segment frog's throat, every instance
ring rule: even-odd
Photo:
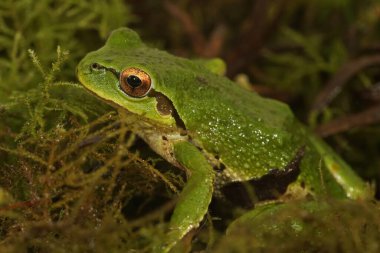
[[[142,132],[140,127],[140,131],[141,132],[137,131],[137,135],[145,141],[150,147],[152,149],[158,154],[171,164],[179,168],[183,168],[181,164],[177,160],[174,155],[173,143],[184,141],[189,141],[189,136],[175,131],[163,133],[159,132],[154,129],[147,127]]]

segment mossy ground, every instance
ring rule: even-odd
[[[0,252],[150,252],[153,244],[165,237],[165,229],[177,195],[184,183],[184,173],[168,164],[150,150],[133,132],[133,126],[126,124],[125,117],[135,117],[110,107],[84,90],[75,80],[75,66],[82,56],[101,45],[109,32],[114,28],[129,25],[134,27],[154,44],[181,55],[192,56],[222,56],[231,67],[228,74],[232,77],[241,72],[250,77],[256,89],[265,94],[287,100],[302,119],[308,119],[312,126],[349,114],[357,113],[379,103],[374,92],[379,72],[373,69],[363,69],[355,74],[337,98],[319,113],[307,111],[315,95],[349,58],[358,58],[377,53],[380,5],[375,1],[295,1],[286,4],[284,0],[268,4],[261,0],[251,1],[181,1],[163,4],[158,1],[97,1],[53,1],[3,0],[0,6]],[[379,252],[380,214],[378,201],[363,202],[322,199],[315,202],[327,207],[318,212],[310,212],[301,201],[284,206],[276,216],[236,227],[227,235],[223,232],[230,222],[247,210],[215,201],[199,229],[191,232],[178,247],[178,251],[207,249],[213,252]],[[370,124],[328,137],[331,144],[370,182],[379,182],[380,152],[380,129],[378,124]],[[189,29],[185,24],[198,25],[198,29]],[[158,23],[162,24],[162,30],[153,29]],[[301,231],[299,224],[306,224]],[[207,33],[215,36],[201,36]],[[232,27],[240,27],[236,32]]]

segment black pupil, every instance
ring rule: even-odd
[[[135,88],[141,85],[142,83],[141,79],[134,75],[129,75],[126,79],[127,83],[133,88]]]

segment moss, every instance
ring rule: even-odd
[[[184,54],[191,54],[188,41],[179,24],[166,14],[150,7],[163,7],[156,1],[136,1],[133,15],[129,5],[120,0],[103,1],[45,0],[38,1],[20,0],[1,0],[0,8],[0,252],[124,252],[129,251],[150,252],[153,244],[165,237],[168,218],[175,203],[174,197],[184,183],[184,174],[153,153],[133,132],[133,128],[126,123],[125,117],[132,117],[101,102],[84,90],[75,80],[75,68],[77,63],[87,52],[99,47],[108,33],[116,27],[130,25],[132,20],[144,35],[162,39],[159,43]],[[178,1],[180,6],[188,8],[204,31],[210,32],[216,20],[226,21],[234,29],[244,22],[248,37],[232,32],[225,41],[226,47],[221,54],[231,65],[235,66],[227,52],[246,54],[246,65],[241,67],[255,81],[289,90],[306,98],[299,108],[305,108],[314,91],[322,87],[327,75],[332,74],[351,55],[352,48],[342,39],[346,30],[343,24],[336,24],[330,32],[322,34],[328,28],[335,13],[362,35],[357,44],[368,45],[375,41],[377,26],[375,8],[379,4],[371,0],[360,6],[352,1],[308,1],[295,1],[287,6],[287,12],[278,23],[283,31],[267,38],[264,50],[239,51],[237,41],[251,42],[250,24],[252,20],[244,18],[250,13],[252,2],[240,0],[238,4],[228,0],[207,2],[217,12],[203,13],[208,9],[194,1]],[[192,231],[177,248],[183,251],[188,249],[220,252],[379,252],[379,202],[370,203],[321,200],[327,208],[315,213],[306,208],[302,202],[292,202],[272,216],[253,223],[241,224],[227,236],[223,235],[230,222],[246,211],[224,203],[211,206],[210,212],[198,230]],[[341,149],[349,153],[358,167],[371,168],[363,173],[372,179],[378,176],[378,127],[374,126],[354,135],[355,145],[348,145],[344,135],[335,139]],[[327,120],[355,108],[350,102],[356,95],[354,88],[345,92],[338,101],[324,112],[321,118]],[[373,86],[376,72],[366,72],[352,82],[357,86]],[[279,7],[276,2],[270,9],[267,20],[273,20]],[[257,63],[252,63],[251,51],[260,52]],[[158,22],[166,29],[156,29]],[[363,144],[363,134],[369,135]]]
[[[379,207],[378,203],[347,201],[341,201],[324,199],[315,201],[303,201],[291,202],[283,205],[279,205],[273,210],[262,213],[251,220],[247,219],[240,222],[230,229],[229,234],[223,238],[215,248],[215,252],[334,252],[378,252],[380,249],[380,228]]]

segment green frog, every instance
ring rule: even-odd
[[[244,89],[223,75],[224,64],[220,59],[204,60],[192,60],[175,56],[164,51],[145,45],[136,32],[127,28],[119,28],[112,33],[103,47],[86,55],[77,66],[77,76],[85,88],[100,98],[118,108],[122,108],[133,114],[139,115],[139,120],[130,122],[135,125],[136,132],[156,153],[175,166],[186,171],[187,181],[179,196],[170,221],[170,227],[165,241],[156,250],[160,252],[167,252],[191,230],[199,225],[206,213],[214,192],[220,192],[221,187],[242,182],[252,182],[265,187],[260,191],[273,193],[270,198],[282,201],[326,194],[335,198],[368,199],[373,195],[368,184],[361,180],[343,160],[325,143],[299,122],[286,104],[272,99],[264,98],[257,94]],[[276,188],[278,180],[283,187]]]

